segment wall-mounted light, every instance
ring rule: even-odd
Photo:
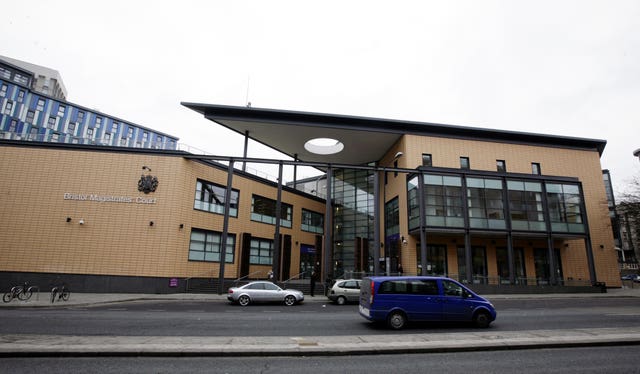
[[[401,241],[403,245],[407,245],[408,243],[407,239],[403,236],[401,237]]]
[[[145,165],[146,166],[142,166],[142,170],[149,170],[147,171],[151,172],[151,169],[149,167]]]
[[[154,221],[150,221],[149,224],[149,226],[153,226],[154,225]]]
[[[78,223],[81,225],[84,225],[85,221],[84,223],[84,219],[81,218]]]
[[[567,243],[566,242],[564,246],[567,248],[569,247],[569,244]]]
[[[395,154],[394,159],[395,160],[396,160],[401,157],[403,156],[403,152],[399,151]]]
[[[606,247],[602,244],[601,243],[599,247],[601,248],[599,249],[603,249]]]
[[[71,222],[72,220],[72,218],[71,217],[67,217],[66,220],[66,222]]]
[[[184,224],[181,223],[179,226],[179,229],[183,229],[184,228]]]

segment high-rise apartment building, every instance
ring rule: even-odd
[[[0,57],[0,139],[81,144],[143,148],[176,149],[178,138],[173,136],[150,129],[113,116],[102,113],[65,100],[66,92],[56,71],[26,63],[19,66],[7,61],[16,61]],[[48,72],[56,72],[45,79],[39,78]],[[26,70],[32,66],[37,67],[39,72]],[[46,94],[45,91],[52,91],[52,95]]]

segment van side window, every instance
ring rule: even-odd
[[[407,293],[407,281],[384,281],[379,287],[378,294],[403,294]]]
[[[412,291],[413,294],[428,295],[439,295],[439,291],[438,286],[436,280],[422,280],[418,281],[411,281]]]
[[[436,280],[415,280],[403,281],[397,280],[395,281],[386,281],[381,284],[378,291],[379,294],[408,294],[431,295],[438,295],[439,293],[437,282]]]
[[[457,284],[447,280],[442,280],[442,284],[444,289],[444,292],[446,296],[457,296],[461,297],[463,294],[463,290],[461,286]]]

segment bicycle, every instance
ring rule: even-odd
[[[51,293],[51,303],[54,303],[58,298],[58,301],[62,300],[64,301],[68,301],[70,296],[70,291],[63,285],[61,286],[56,286],[52,288]]]
[[[8,303],[17,298],[22,301],[25,301],[30,299],[34,291],[37,293],[38,287],[34,286],[29,286],[29,282],[25,282],[22,286],[13,286],[9,292],[4,293],[3,297],[3,301]]]

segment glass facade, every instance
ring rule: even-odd
[[[424,176],[425,206],[426,225],[437,227],[464,227],[462,179],[460,176],[454,176],[432,175],[428,174]]]
[[[505,229],[506,225],[505,214],[504,210],[502,181],[494,179],[474,178],[467,178],[467,201],[469,221],[469,227],[474,228]]]
[[[367,259],[368,264],[367,269],[372,267],[372,245],[374,241],[374,209],[375,203],[373,193],[373,171],[340,169],[334,171],[332,180],[333,210],[333,258],[335,266],[335,276],[341,276],[346,271],[362,268],[356,262],[356,253],[362,251],[360,255]]]
[[[544,216],[542,196],[542,185],[538,182],[528,182],[512,180],[508,180],[507,184],[512,230],[535,231],[546,231],[547,227]]]
[[[577,233],[585,233],[585,227],[583,222],[582,201],[579,185],[571,184],[545,183],[551,227],[552,231],[556,232]]]
[[[577,234],[584,234],[586,230],[583,218],[583,201],[579,183],[542,182],[535,180],[521,180],[502,178],[475,177],[458,175],[423,174],[426,228],[464,228],[467,220],[469,229],[507,231],[509,227],[512,231],[535,232],[547,232]],[[407,189],[409,231],[420,228],[419,177],[415,176],[408,178]]]

